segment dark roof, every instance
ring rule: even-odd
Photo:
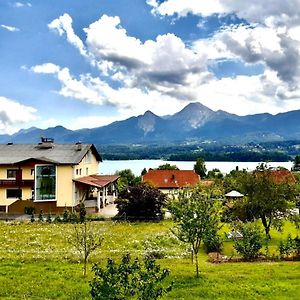
[[[93,144],[52,144],[45,147],[41,144],[0,144],[0,165],[9,164],[15,164],[24,162],[28,160],[38,160],[47,162],[51,162],[57,164],[72,164],[74,165],[79,163],[90,149],[98,161],[102,161],[102,158]]]
[[[77,182],[91,186],[98,187],[100,188],[105,186],[119,179],[120,176],[114,175],[89,175],[91,176],[87,176],[76,179],[73,180],[76,182]]]
[[[147,182],[157,188],[175,188],[194,187],[200,183],[200,176],[191,170],[149,170],[142,178],[143,182]]]

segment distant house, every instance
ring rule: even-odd
[[[34,207],[36,212],[43,210],[43,212],[62,212],[65,208],[72,209],[76,208],[80,201],[84,201],[93,200],[94,206],[94,210],[99,210],[101,206],[108,202],[112,202],[116,196],[116,191],[115,184],[118,178],[115,176],[103,176],[97,175],[99,163],[103,160],[94,145],[77,143],[75,144],[56,144],[53,139],[43,138],[39,144],[17,144],[9,143],[4,145],[0,145],[0,211],[8,213],[23,213],[26,207]]]
[[[188,188],[193,188],[197,186],[201,182],[201,178],[198,174],[191,170],[154,170],[150,169],[146,174],[142,176],[142,181],[151,185],[157,188],[166,194],[175,194],[179,189]]]
[[[280,183],[284,183],[295,184],[296,182],[296,180],[292,172],[286,169],[270,169],[269,172],[271,173],[269,173],[274,182],[280,184]],[[255,171],[258,176],[262,171]]]

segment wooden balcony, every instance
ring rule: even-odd
[[[17,188],[28,187],[34,187],[34,180],[18,180],[4,179],[0,179],[0,187],[10,188],[13,187]]]

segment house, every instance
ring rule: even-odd
[[[99,163],[103,160],[94,145],[78,143],[74,144],[56,144],[53,139],[47,138],[42,138],[41,142],[37,144],[17,144],[9,143],[0,145],[0,211],[8,213],[24,213],[25,207],[34,207],[36,212],[41,211],[55,213],[62,212],[65,208],[73,210],[82,201],[93,203],[95,211],[99,210],[104,203],[113,202],[117,195],[115,184],[118,178],[117,176],[105,176],[97,175]]]
[[[188,188],[194,188],[200,183],[201,179],[199,175],[192,170],[160,170],[150,169],[146,174],[142,176],[142,181],[147,183],[157,188],[162,192],[166,194],[172,195],[177,193],[179,189]]]

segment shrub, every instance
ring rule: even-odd
[[[124,216],[129,220],[161,220],[163,217],[163,213],[162,209],[165,202],[165,195],[157,189],[150,186],[146,184],[138,184],[140,185],[133,186],[121,192],[116,202],[119,213],[118,214],[119,217]]]
[[[221,238],[218,233],[218,228],[211,227],[206,230],[203,240],[204,245],[207,253],[214,252],[221,252],[223,244],[222,246],[222,243]]]
[[[91,290],[90,291],[92,298],[98,300],[102,299],[111,300],[124,300],[129,299],[152,300],[156,300],[172,289],[171,286],[165,287],[162,285],[162,281],[169,275],[169,271],[166,268],[161,270],[160,266],[156,264],[153,258],[146,257],[142,265],[137,258],[132,262],[129,254],[125,254],[122,259],[119,265],[111,259],[108,260],[106,268],[102,268],[95,264],[93,269],[95,276],[90,283]]]
[[[281,241],[279,245],[279,252],[281,257],[286,258],[292,257],[296,257],[300,256],[300,239],[297,235],[297,237],[293,239],[290,234],[289,234],[286,240],[285,241]]]
[[[35,212],[35,208],[33,207],[24,207],[24,213],[30,215],[31,215]]]
[[[262,233],[259,227],[256,225],[252,223],[246,223],[238,226],[238,229],[241,233],[242,237],[238,239],[236,237],[234,240],[234,247],[239,254],[245,259],[250,260],[256,258],[259,254],[260,249],[262,248],[263,242],[263,238]]]

